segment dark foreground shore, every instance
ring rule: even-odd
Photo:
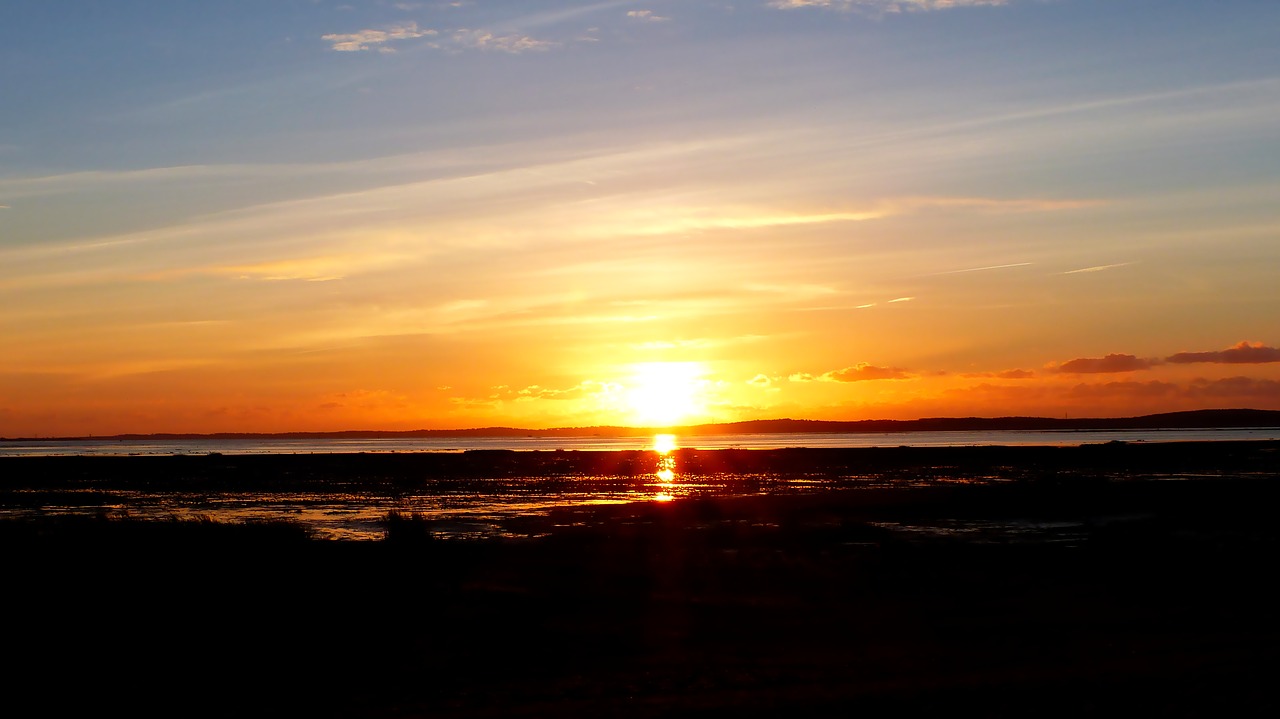
[[[316,542],[288,524],[231,525],[58,517],[0,524],[6,612],[2,703],[13,717],[77,713],[190,716],[480,717],[539,716],[822,716],[859,714],[1021,716],[1271,716],[1279,709],[1280,627],[1273,584],[1279,539],[1280,456],[1274,443],[1209,444],[1048,448],[747,452],[685,457],[732,471],[787,471],[863,477],[867,486],[780,496],[726,496],[570,509],[526,521],[527,541],[448,542],[432,538],[429,524],[400,516],[383,542]],[[184,466],[209,466],[207,481],[306,482],[410,481],[424,471],[410,456],[341,458],[178,458],[165,469],[151,457],[105,463],[0,464],[7,488],[45,485],[100,490],[113,481],[168,482]],[[565,457],[499,454],[498,463],[601,462],[648,472],[645,456]],[[912,482],[925,477],[1002,478],[994,483]]]

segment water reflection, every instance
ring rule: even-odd
[[[662,455],[668,455],[673,451],[678,448],[677,436],[673,434],[656,434],[653,439],[652,450]]]
[[[654,500],[664,502],[674,500],[676,496],[674,492],[676,485],[676,459],[673,453],[678,447],[677,438],[675,434],[656,434],[651,448],[659,455],[655,472],[656,486],[659,491],[654,495]]]

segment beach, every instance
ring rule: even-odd
[[[1272,441],[918,449],[688,451],[679,457],[683,473],[751,477],[797,474],[821,484],[799,492],[722,491],[661,501],[573,505],[510,519],[507,538],[443,541],[430,518],[406,513],[391,516],[382,542],[319,541],[287,522],[223,523],[59,514],[2,524],[11,622],[6,652],[9,704],[40,707],[49,715],[117,707],[126,713],[201,716],[826,716],[858,713],[1023,715],[1267,715],[1277,708],[1274,686],[1280,633],[1272,577],[1280,533],[1273,516],[1280,491],[1280,446]],[[484,478],[646,476],[659,470],[657,453],[493,452],[450,455],[52,458],[4,459],[6,505],[46,492],[171,491],[179,477],[186,489],[393,489],[445,477],[467,489]]]

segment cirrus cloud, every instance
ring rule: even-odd
[[[776,9],[789,10],[808,8],[816,8],[840,11],[850,11],[859,10],[867,12],[881,13],[921,12],[969,7],[991,7],[1009,5],[1011,0],[770,0],[766,6]]]

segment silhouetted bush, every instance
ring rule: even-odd
[[[391,510],[384,519],[385,529],[384,541],[401,544],[420,544],[432,541],[431,522],[422,512],[405,512],[398,510]]]

